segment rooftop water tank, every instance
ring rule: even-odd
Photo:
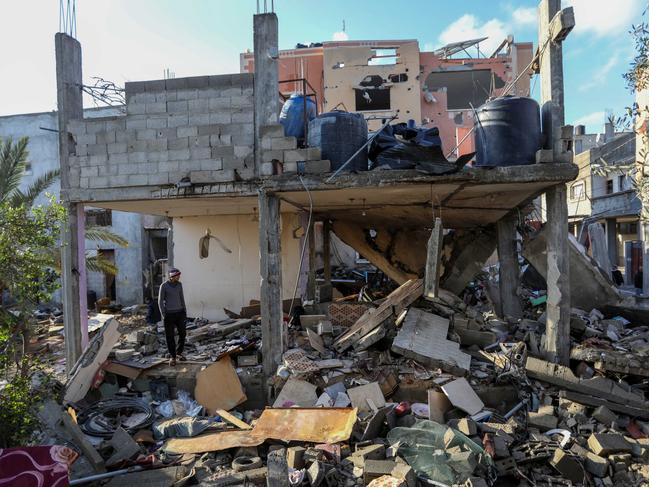
[[[475,131],[476,161],[475,166],[486,167],[525,165],[534,164],[536,159],[536,153],[541,147],[541,132],[540,111],[538,103],[533,99],[525,97],[505,96],[489,101],[476,110]]]
[[[338,111],[333,111],[319,115],[309,123],[308,136],[308,143],[310,147],[321,147],[321,158],[330,161],[332,171],[336,171],[366,143],[368,138],[368,130],[366,121],[361,114]],[[345,168],[346,171],[366,171],[368,167],[367,147],[364,147]]]

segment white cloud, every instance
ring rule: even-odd
[[[604,124],[605,123],[606,113],[605,111],[598,111],[583,116],[576,120],[575,120],[573,125],[587,125],[587,133],[597,133],[601,131]]]
[[[575,33],[593,33],[598,36],[604,36],[614,34],[621,35],[626,33],[631,28],[631,24],[638,21],[642,9],[647,3],[643,0],[567,0],[566,5],[574,7],[575,19]]]
[[[333,42],[334,41],[345,41],[349,40],[349,37],[347,33],[343,31],[338,31],[340,32],[335,32],[332,37]]]
[[[495,18],[482,23],[478,18],[470,14],[465,14],[457,20],[449,25],[439,36],[439,40],[442,45],[483,37],[489,37],[480,44],[481,51],[483,51],[488,55],[507,37],[508,33],[504,23],[500,20]]]
[[[603,84],[606,80],[609,74],[618,64],[621,59],[620,57],[621,51],[617,51],[612,54],[607,62],[603,66],[599,66],[596,68],[589,81],[578,87],[580,92],[587,91],[596,86]]]
[[[537,24],[537,8],[533,7],[526,8],[524,7],[519,7],[512,12],[512,20],[515,25],[524,26],[529,26]]]

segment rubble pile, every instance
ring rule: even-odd
[[[636,326],[619,316],[606,317],[598,311],[573,309],[571,327],[572,342],[570,367],[546,362],[543,351],[544,315],[539,304],[527,308],[525,320],[497,319],[486,299],[461,298],[440,288],[437,297],[424,297],[422,280],[410,280],[375,302],[334,301],[326,307],[326,314],[288,314],[288,347],[274,376],[264,379],[261,364],[261,332],[257,303],[221,322],[190,321],[187,333],[187,360],[174,367],[167,365],[162,331],[129,314],[118,317],[130,326],[119,325],[114,315],[95,315],[96,333],[66,383],[62,404],[47,402],[41,413],[45,442],[64,442],[82,455],[72,467],[72,476],[79,486],[102,474],[108,485],[128,485],[141,481],[157,485],[183,485],[186,481],[213,486],[246,484],[337,486],[493,486],[574,486],[649,485],[649,408],[644,393],[649,373],[649,326]]]

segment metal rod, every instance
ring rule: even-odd
[[[393,120],[397,118],[397,115],[395,115],[387,120],[380,129],[371,136],[352,156],[325,181],[325,183],[328,183],[336,177],[354,158],[380,134],[386,126],[390,124]]]
[[[69,483],[70,486],[79,485],[85,484],[93,481],[105,479],[134,472],[145,470],[143,467],[135,467],[133,468],[123,469],[105,473],[98,474],[73,480],[72,479]]]

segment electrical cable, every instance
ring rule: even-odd
[[[118,427],[122,427],[130,434],[134,433],[138,430],[149,426],[154,422],[155,414],[151,406],[143,402],[139,398],[119,397],[99,401],[91,405],[79,414],[77,418],[78,423],[82,431],[91,436],[108,438],[113,436]],[[122,418],[139,413],[145,414],[144,418],[136,424],[127,427],[123,425]]]
[[[296,298],[299,281],[301,275],[304,256],[308,239],[310,229],[312,224],[313,208],[313,200],[310,192],[303,179],[301,175],[298,175],[299,180],[307,193],[309,200],[309,216],[305,236],[300,255],[298,270],[296,278],[294,290],[290,306],[290,312],[292,312],[294,303]],[[288,326],[290,326],[293,320],[293,315],[290,316]]]

